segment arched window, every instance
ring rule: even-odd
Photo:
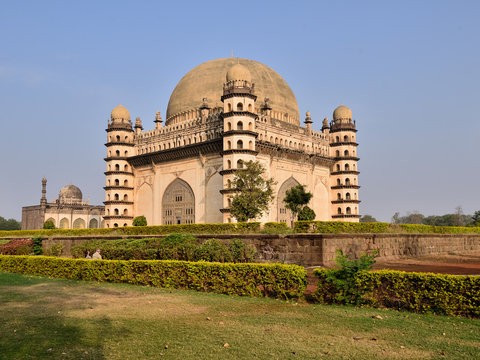
[[[119,215],[119,210],[118,209],[114,209],[114,213],[115,215]]]
[[[338,150],[336,150],[336,157],[339,157],[340,155],[340,151]]]
[[[243,105],[240,101],[237,105],[237,111],[243,111]]]
[[[346,209],[346,214],[351,214],[351,209],[352,208],[348,207]]]
[[[237,149],[243,149],[243,142],[242,140],[238,140],[237,143]]]
[[[128,180],[124,180],[124,186],[128,186]]]
[[[336,136],[336,142],[340,142],[340,140],[339,136]]]
[[[349,151],[347,150],[344,151],[344,156],[349,156]]]
[[[349,186],[350,184],[350,180],[351,179],[347,178],[345,180],[345,185]]]
[[[107,209],[107,216],[110,215],[110,209]]]
[[[128,201],[128,196],[126,193],[123,198],[124,201]]]
[[[125,151],[124,154],[125,157],[129,156],[128,155],[128,151]]]
[[[127,225],[125,222],[123,226],[126,227]]]
[[[124,165],[124,171],[128,171],[128,165]]]
[[[351,198],[351,197],[350,193],[346,193],[346,200],[350,200]]]
[[[253,141],[249,141],[249,149],[252,150],[253,150]]]
[[[227,180],[227,188],[231,188],[231,180]]]
[[[238,123],[237,121],[237,130],[243,130],[243,122],[239,121]]]
[[[116,150],[116,156],[120,156],[120,151],[118,150]]]
[[[337,200],[341,200],[341,194],[339,193],[337,193]]]
[[[123,215],[128,215],[128,211],[129,210],[125,209],[124,208]]]
[[[118,227],[118,224],[116,223],[114,223],[114,227]]]
[[[231,142],[229,141],[227,141],[227,149],[230,150],[231,148]]]
[[[337,179],[337,185],[341,185],[341,183],[340,179]]]
[[[231,169],[231,160],[227,160],[227,169]]]
[[[119,194],[115,194],[114,197],[114,199],[118,201],[119,199]]]
[[[118,179],[115,179],[115,185],[118,186],[119,186],[120,183]]]
[[[242,160],[238,160],[237,163],[237,169],[242,169],[243,167],[243,162]]]
[[[337,214],[340,214],[338,215],[342,214],[342,210],[339,206],[337,209]]]
[[[254,130],[253,129],[253,123],[251,122],[249,122],[249,126],[248,126],[250,131]]]
[[[345,164],[344,169],[346,170],[344,171],[349,171],[350,169],[349,164]]]
[[[338,163],[336,166],[337,171],[340,171],[340,166]]]
[[[195,223],[195,199],[194,194],[190,186],[184,181],[178,178],[177,178],[165,190],[162,201],[163,215],[162,223],[166,225],[177,224],[186,224]]]
[[[230,103],[229,102],[227,106],[228,112],[231,112],[232,111],[232,107]]]
[[[249,104],[248,107],[248,111],[251,112],[252,112],[252,104]]]
[[[275,144],[278,144],[279,143],[279,139],[277,138],[275,138]]]
[[[348,137],[346,134],[344,137],[344,142],[348,142]]]
[[[119,164],[116,164],[115,166],[115,170],[118,171],[120,170],[120,168]]]
[[[231,131],[232,129],[231,123],[229,121],[227,124],[227,131]]]

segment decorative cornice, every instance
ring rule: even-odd
[[[134,188],[132,187],[116,185],[112,186],[106,186],[105,185],[104,190],[114,190],[118,189],[123,190],[133,190]]]
[[[108,201],[104,201],[103,203],[106,205],[123,204],[129,205],[133,205],[133,203],[132,201],[116,200],[112,200]]]
[[[128,158],[129,157],[121,156],[112,156],[104,158],[105,161],[118,160],[127,160]]]
[[[220,211],[222,213],[230,213],[231,212],[229,208],[221,208]]]
[[[106,220],[115,219],[133,219],[133,216],[119,215],[107,215],[105,216],[102,217]]]
[[[331,186],[332,191],[333,190],[340,189],[358,189],[361,187],[358,185],[334,185],[336,186]]]
[[[103,173],[106,175],[113,175],[118,174],[131,175],[133,176],[134,174],[132,172],[124,171],[107,171]]]
[[[130,128],[125,127],[113,126],[109,126],[106,130],[106,132],[119,131],[133,132],[133,130],[130,124]]]
[[[269,155],[273,157],[284,158],[291,160],[329,167],[333,166],[335,162],[333,158],[323,156],[316,154],[310,154],[300,150],[288,148],[283,147],[277,144],[273,144],[269,142],[261,141],[257,140],[256,145],[256,149],[259,153]]]
[[[221,101],[224,102],[224,100],[238,96],[244,97],[248,97],[255,101],[256,101],[257,97],[257,96],[252,93],[254,92],[248,92],[245,90],[237,89],[233,89],[228,93],[227,94],[224,90],[224,95],[221,96]]]
[[[258,153],[258,151],[247,149],[228,149],[230,150],[226,150],[219,153],[222,155],[237,154],[246,154],[257,155]]]
[[[258,137],[258,133],[250,130],[230,130],[222,133],[224,137],[235,135],[250,135],[255,137],[256,138]]]
[[[362,217],[360,215],[350,214],[335,214],[337,215],[332,215],[332,218],[358,218]]]
[[[236,191],[238,190],[231,188],[233,189],[221,189],[220,192],[222,194],[230,194],[238,192]]]
[[[351,203],[358,204],[362,201],[358,200],[352,200],[354,199],[346,200],[348,199],[343,199],[341,200],[337,200],[331,201],[332,204],[347,203]]]
[[[353,146],[357,147],[358,145],[358,143],[354,142],[333,142],[335,143],[331,143],[330,146],[333,147],[345,145],[346,146]]]
[[[129,163],[135,167],[150,165],[153,163],[160,163],[189,158],[198,158],[207,154],[218,154],[222,151],[223,145],[223,138],[218,138],[208,141],[179,147],[145,154],[138,155],[128,158]]]
[[[341,156],[337,157],[334,157],[334,160],[337,161],[346,160],[350,160],[359,161],[360,159],[360,158],[352,156]]]
[[[127,146],[132,147],[136,145],[134,143],[120,142],[108,142],[104,144],[107,147],[119,145],[120,146]]]
[[[224,119],[229,117],[238,116],[243,116],[250,117],[254,119],[258,119],[258,115],[254,113],[247,111],[231,111],[223,114],[223,117]]]
[[[360,173],[359,171],[347,170],[342,170],[344,171],[339,171],[331,172],[331,175],[339,175],[348,174],[355,175],[359,175]]]

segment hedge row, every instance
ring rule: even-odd
[[[133,260],[129,261],[115,260],[95,260],[56,258],[40,256],[6,256],[0,255],[0,271],[45,276],[56,278],[123,283],[170,288],[189,289],[223,294],[247,296],[262,296],[283,298],[302,297],[305,290],[307,281],[306,271],[302,266],[278,264],[244,264],[149,260]]]
[[[63,236],[78,236],[101,235],[109,234],[122,235],[159,235],[175,233],[210,234],[231,234],[258,233],[260,230],[260,222],[251,222],[249,223],[231,223],[209,224],[192,224],[170,225],[148,226],[129,227],[107,228],[71,229],[32,230],[0,231],[0,237],[29,236],[52,236],[56,235]]]
[[[465,227],[443,226],[420,225],[410,224],[393,224],[377,222],[373,223],[334,222],[323,221],[297,221],[294,225],[294,231],[297,233],[358,233],[419,233],[451,234],[470,233],[480,233],[480,227]]]
[[[409,273],[398,271],[382,270],[380,271],[360,271],[355,278],[355,287],[360,290],[360,305],[376,307],[383,307],[422,313],[433,313],[446,315],[462,316],[480,318],[480,276],[463,276],[427,273]],[[317,291],[312,296],[319,302],[328,304],[336,303],[341,293],[332,283],[326,280],[326,270],[317,269],[313,272],[319,279]]]

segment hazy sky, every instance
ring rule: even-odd
[[[129,109],[132,117],[141,116],[145,129],[152,129],[156,110],[164,117],[171,92],[183,75],[194,67],[209,60],[233,55],[262,62],[277,71],[289,84],[296,96],[302,120],[307,110],[311,111],[314,129],[320,130],[323,117],[331,119],[334,108],[343,103],[351,108],[358,127],[361,213],[389,221],[394,212],[419,211],[427,215],[450,213],[460,204],[467,214],[480,209],[479,178],[480,117],[480,1],[248,1],[40,1],[0,1],[0,111],[1,137],[0,216],[21,220],[21,206],[39,204],[42,176],[48,177],[47,199],[56,198],[61,187],[70,183],[76,184],[93,204],[101,204],[104,199],[106,126],[111,110],[120,103]]]

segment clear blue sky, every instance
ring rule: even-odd
[[[257,60],[271,67],[284,77],[296,95],[302,117],[307,110],[311,111],[315,129],[320,129],[323,117],[331,118],[334,108],[343,103],[351,108],[358,127],[361,212],[388,221],[395,212],[419,211],[427,215],[450,213],[460,204],[467,214],[480,209],[479,179],[480,127],[480,1],[241,1],[12,1],[1,0],[0,5],[0,140],[0,216],[21,219],[21,206],[39,204],[42,176],[48,177],[47,198],[56,197],[61,187],[70,183],[76,184],[95,205],[104,201],[105,129],[111,109],[121,103],[129,109],[133,119],[140,115],[146,129],[152,129],[155,112],[159,109],[164,117],[170,95],[180,78],[193,67],[208,60],[229,56],[232,48],[235,56]]]

